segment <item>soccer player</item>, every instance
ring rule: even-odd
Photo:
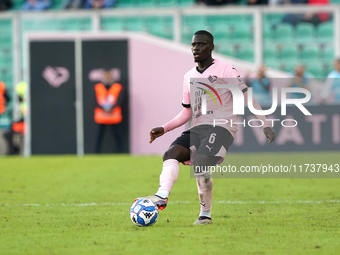
[[[153,201],[161,211],[166,207],[169,195],[172,188],[178,177],[179,171],[179,163],[190,164],[194,163],[195,169],[206,169],[223,161],[232,142],[237,129],[237,125],[223,124],[214,126],[214,119],[222,116],[230,123],[231,121],[236,122],[236,115],[233,115],[233,97],[230,90],[223,88],[217,90],[222,107],[216,108],[213,100],[210,98],[206,102],[207,114],[202,114],[202,95],[207,95],[203,89],[196,89],[195,94],[190,89],[190,85],[201,85],[207,89],[212,88],[212,84],[231,84],[238,87],[243,93],[246,104],[248,97],[247,86],[241,81],[238,73],[233,65],[212,58],[212,51],[214,50],[213,37],[210,33],[204,30],[200,30],[195,33],[192,39],[191,48],[194,60],[198,64],[184,76],[183,95],[183,110],[172,120],[161,127],[153,128],[150,133],[150,143],[164,134],[192,120],[190,129],[182,133],[182,135],[176,139],[165,153],[163,157],[163,168],[160,177],[160,187],[155,195],[146,197]],[[195,176],[197,180],[198,191],[201,207],[199,217],[193,224],[212,224],[211,213],[213,190],[213,181],[209,171],[195,171]],[[267,124],[265,116],[258,116],[256,117],[264,122],[264,133],[270,144],[275,138],[275,132]],[[253,97],[253,104],[256,109],[261,109],[257,101]]]

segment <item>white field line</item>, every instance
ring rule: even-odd
[[[0,204],[0,207],[51,207],[55,206],[55,207],[59,206],[70,207],[80,207],[103,206],[121,206],[130,205],[133,203],[118,203],[114,202],[98,203],[92,202],[94,203],[73,203],[67,204],[63,203],[61,204],[12,204],[14,205],[8,204]],[[334,203],[340,203],[340,200],[326,200],[322,201],[304,200],[300,200],[296,201],[218,201],[213,203],[216,204],[243,204],[245,205],[250,204],[311,204]],[[182,201],[170,201],[169,204],[196,204],[196,202]]]

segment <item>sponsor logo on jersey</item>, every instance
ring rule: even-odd
[[[220,97],[216,90],[211,86],[207,84],[200,82],[196,82],[199,84],[205,86],[211,90],[217,97],[222,107],[222,102]],[[216,105],[217,105],[216,101],[214,97],[211,92],[210,92],[206,89],[200,87],[196,87],[199,89],[205,92],[210,95],[210,96],[213,100],[215,104]]]
[[[217,80],[217,76],[211,76],[211,74],[208,78],[208,80],[212,83],[216,81]]]

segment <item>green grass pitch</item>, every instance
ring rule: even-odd
[[[161,157],[118,155],[109,155],[95,156],[90,155],[83,158],[71,156],[55,156],[33,157],[29,159],[14,157],[0,158],[0,254],[10,255],[49,254],[123,254],[246,254],[340,254],[340,191],[340,179],[283,179],[276,178],[230,179],[226,178],[214,179],[213,225],[193,226],[199,212],[199,204],[195,179],[190,178],[189,167],[181,166],[179,178],[173,189],[168,207],[160,213],[157,223],[150,227],[141,228],[134,226],[129,217],[129,209],[135,197],[153,194],[157,190],[162,161]],[[281,164],[322,163],[333,164],[340,163],[339,153],[328,153],[230,154],[226,158],[232,164],[238,166],[245,162],[249,165],[258,165],[269,160]]]

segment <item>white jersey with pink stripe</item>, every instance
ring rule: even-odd
[[[185,74],[183,88],[183,106],[190,106],[192,111],[191,121],[191,128],[200,125],[214,125],[214,119],[224,119],[226,124],[215,124],[228,129],[233,136],[237,133],[236,117],[233,113],[233,97],[231,91],[225,88],[215,88],[215,84],[226,84],[235,86],[244,91],[247,87],[245,83],[240,78],[239,74],[233,65],[224,62],[216,59],[204,70],[199,70],[198,67],[195,67]],[[202,113],[202,95],[205,95],[206,105],[206,110]]]

